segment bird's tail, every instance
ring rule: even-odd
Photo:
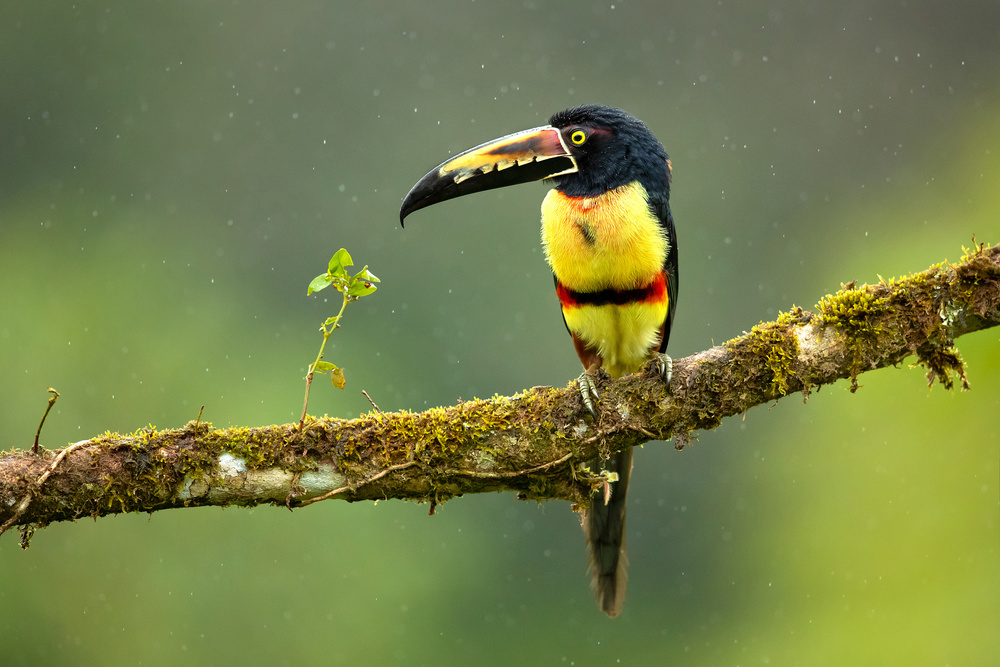
[[[619,480],[611,485],[611,494],[605,503],[605,496],[599,495],[594,498],[583,522],[583,526],[588,545],[592,582],[601,609],[611,617],[617,616],[623,608],[627,581],[627,562],[625,537],[626,496],[632,467],[633,451],[631,447],[598,464],[612,472],[618,472]]]

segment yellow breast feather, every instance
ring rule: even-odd
[[[609,288],[632,289],[647,283],[651,277],[662,270],[669,248],[668,241],[660,222],[649,208],[645,189],[636,181],[593,198],[572,198],[554,189],[549,192],[542,203],[542,240],[547,260],[558,280],[575,291],[592,291]]]
[[[601,355],[604,370],[614,377],[638,371],[650,358],[650,350],[654,350],[659,342],[659,330],[666,316],[668,305],[667,301],[652,303],[634,303],[622,306],[615,305],[593,306],[562,310],[568,330],[581,338]]]

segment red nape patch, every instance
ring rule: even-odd
[[[608,289],[591,292],[580,292],[569,289],[561,282],[557,283],[557,295],[563,308],[573,308],[588,305],[600,306],[607,305],[626,305],[640,303],[658,303],[667,301],[667,276],[661,272],[643,287],[627,290]]]

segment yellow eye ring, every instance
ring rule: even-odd
[[[576,130],[571,133],[570,138],[571,142],[575,145],[582,145],[587,139],[587,134],[582,130]]]

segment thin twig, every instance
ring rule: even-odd
[[[199,430],[200,422],[203,412],[205,406],[203,404],[199,411],[194,428],[195,437],[197,437]]]
[[[363,394],[369,401],[377,413],[384,414],[370,396],[365,389],[360,390]]]
[[[57,400],[60,395],[54,388],[50,387],[46,390],[53,395],[48,400],[48,404],[35,435],[32,450],[33,455],[38,453],[40,434],[45,421],[56,400]]]
[[[506,472],[480,472],[468,470],[454,470],[455,473],[479,478],[509,478],[529,474],[550,468],[565,462],[571,458],[574,453],[571,452],[556,460],[525,470],[518,470]]]
[[[408,462],[391,466],[383,470],[379,473],[371,477],[356,484],[343,486],[332,490],[320,496],[315,497],[298,502],[296,506],[303,507],[319,501],[325,500],[346,491],[353,491],[360,487],[375,481],[387,475],[392,472],[413,466],[418,461],[408,461]]]
[[[310,391],[311,386],[317,366],[323,358],[325,347],[333,331],[339,328],[339,322],[349,301],[349,297],[347,293],[343,291],[343,300],[339,313],[333,318],[328,319],[321,328],[323,335],[323,339],[316,358],[309,366],[305,384],[305,391],[302,412],[297,429],[301,432],[304,426],[304,422],[306,418]]]

